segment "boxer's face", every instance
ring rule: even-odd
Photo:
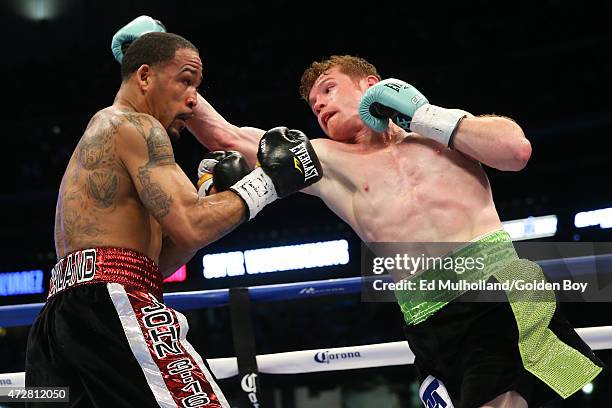
[[[344,142],[352,142],[358,134],[368,131],[365,125],[361,120],[358,111],[359,100],[369,85],[367,78],[359,79],[354,79],[341,72],[338,67],[333,67],[317,78],[309,94],[309,103],[313,112],[317,117],[318,122],[324,133],[334,140]]]
[[[193,50],[185,48],[176,51],[174,59],[169,62],[160,65],[155,71],[155,85],[151,90],[151,96],[156,105],[154,109],[156,115],[171,137],[178,137],[180,132],[185,126],[185,121],[193,116],[193,109],[197,103],[197,88],[202,80],[202,63],[197,52]]]

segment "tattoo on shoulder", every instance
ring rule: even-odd
[[[149,117],[145,115],[132,112],[124,112],[125,116],[124,117],[127,122],[135,128],[142,137],[145,137],[145,133],[143,121],[145,120],[150,123],[151,122]]]
[[[118,129],[120,122],[115,118],[107,118],[97,115],[92,119],[88,125],[86,132],[81,140],[79,149],[77,154],[79,164],[85,169],[90,170],[105,162],[112,162],[114,159],[113,147],[111,141]]]
[[[149,135],[146,137],[149,159],[148,166],[169,165],[175,164],[172,146],[168,135],[160,127],[154,126],[150,129]]]
[[[162,127],[148,115],[129,112],[125,112],[125,118],[128,123],[132,125],[145,140],[147,144],[149,159],[147,166],[166,165],[175,164],[172,146],[170,139]],[[144,121],[146,121],[150,127],[148,134],[146,133]]]

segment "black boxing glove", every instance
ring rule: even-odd
[[[231,187],[230,189],[243,198],[249,208],[250,218],[254,217],[264,206],[279,198],[283,198],[313,184],[322,178],[323,174],[320,162],[307,136],[299,130],[290,130],[285,127],[276,127],[266,132],[260,140],[257,154],[259,167],[254,170]]]
[[[218,192],[229,190],[231,186],[251,172],[251,169],[245,159],[239,152],[233,151],[214,151],[204,155],[204,159],[200,163],[198,169],[198,195],[205,196],[210,194],[213,187]]]
[[[307,136],[302,131],[281,127],[276,127],[265,133],[261,138],[257,155],[261,168],[272,180],[279,198],[283,198],[316,182],[322,178],[322,169],[318,158]]]

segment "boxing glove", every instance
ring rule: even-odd
[[[132,42],[144,34],[151,32],[166,32],[165,26],[160,21],[145,15],[143,15],[136,18],[120,29],[113,35],[111,46],[112,53],[117,61],[121,63],[124,55],[127,49]]]
[[[467,112],[456,109],[447,109],[429,104],[427,98],[411,85],[401,80],[390,78],[379,82],[372,86],[365,92],[360,101],[359,108],[360,117],[367,126],[378,132],[386,131],[390,119],[396,124],[405,130],[414,132],[437,141],[445,146],[449,146],[456,127],[465,116],[472,116]]]
[[[250,219],[254,217],[264,206],[279,198],[283,198],[313,184],[323,177],[321,164],[310,142],[305,134],[298,130],[290,130],[285,127],[276,127],[266,132],[260,140],[257,156],[258,160],[258,167],[231,187],[230,189],[243,198],[249,208]]]
[[[391,78],[383,80],[368,88],[362,97],[359,106],[360,115],[363,121],[370,127],[379,132],[383,132],[388,126],[389,119],[404,129],[408,130],[413,116],[418,108],[428,103],[427,99],[414,87],[402,81]]]
[[[200,163],[198,169],[198,195],[205,196],[217,192],[227,191],[229,188],[252,170],[249,166],[245,159],[239,152],[233,151],[214,151],[204,155],[204,159]]]

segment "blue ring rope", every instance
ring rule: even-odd
[[[350,278],[334,279],[259,286],[249,287],[250,299],[254,302],[267,302],[310,298],[319,296],[342,295],[360,293],[363,282],[363,277],[352,277]],[[548,276],[556,278],[562,278],[566,276],[577,276],[600,271],[612,272],[612,254],[586,256],[539,261],[537,262]],[[165,303],[169,306],[180,311],[223,306],[229,304],[229,289],[224,289],[168,293],[164,294]],[[45,303],[33,303],[20,305],[0,306],[0,326],[7,327],[30,325],[34,320]],[[389,278],[386,274],[383,278]]]

